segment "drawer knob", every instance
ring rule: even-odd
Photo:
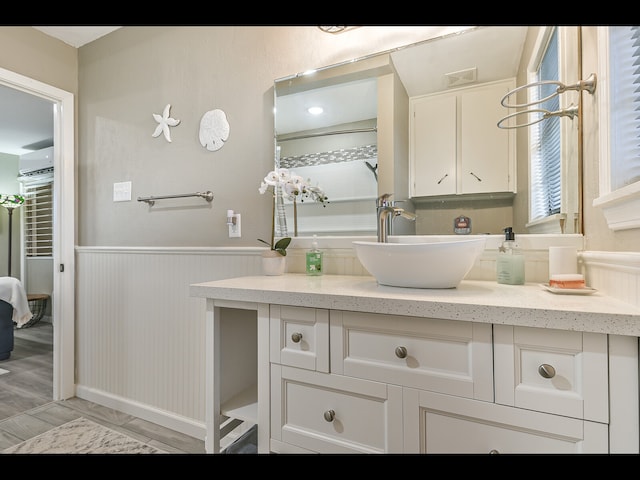
[[[489,454],[494,455],[496,455],[500,453],[498,450],[494,449],[490,450]]]
[[[541,376],[545,378],[552,378],[555,376],[556,372],[554,368],[550,365],[546,364],[543,364],[539,366],[538,371]]]
[[[328,422],[333,422],[333,421],[335,417],[335,411],[333,410],[329,410],[324,412],[324,419]]]
[[[407,351],[406,347],[402,346],[398,346],[395,350],[395,354],[397,357],[402,359],[407,357]]]
[[[301,340],[303,336],[302,333],[296,332],[291,335],[291,338],[294,343],[299,343]]]

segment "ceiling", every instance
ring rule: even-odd
[[[36,29],[50,36],[57,38],[74,47],[78,48],[120,28],[119,26],[37,26]]]

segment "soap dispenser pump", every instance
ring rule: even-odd
[[[499,249],[496,262],[497,272],[497,282],[502,284],[521,285],[525,283],[525,267],[524,256],[515,240],[515,234],[511,226],[504,228],[505,238]]]

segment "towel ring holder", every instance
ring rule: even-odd
[[[497,124],[498,128],[505,129],[512,129],[530,126],[552,117],[560,117],[567,116],[573,119],[578,113],[578,107],[571,105],[568,108],[552,112],[544,109],[535,109],[523,110],[506,116],[499,120]],[[528,114],[531,113],[543,113],[540,117],[528,123],[511,126],[501,125],[505,121],[523,114]]]
[[[577,91],[581,91],[585,90],[591,94],[595,92],[597,81],[597,77],[595,73],[592,73],[586,80],[582,80],[572,85],[566,85],[559,81],[553,80],[549,80],[534,82],[516,88],[507,93],[501,100],[502,107],[510,108],[519,108],[537,105],[545,102],[569,90]],[[557,87],[553,93],[542,99],[528,103],[520,104],[510,104],[506,103],[509,97],[524,89],[540,86],[543,85],[556,85]]]

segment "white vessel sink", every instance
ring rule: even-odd
[[[375,277],[379,284],[398,287],[425,288],[456,288],[470,270],[485,247],[486,237],[480,237],[453,239],[429,239],[425,236],[417,237],[405,237],[392,237],[388,243],[361,241],[352,242],[358,258],[366,270]]]

